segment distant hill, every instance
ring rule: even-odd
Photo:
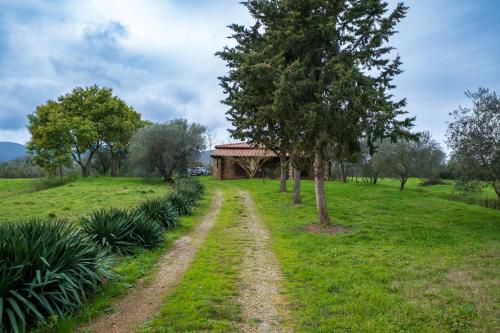
[[[211,162],[210,154],[214,153],[213,152],[213,150],[208,150],[201,153],[198,160],[203,166],[208,167],[210,166]]]
[[[27,155],[26,148],[25,146],[17,143],[9,142],[0,142],[0,162],[3,162],[12,160],[17,158],[26,156]]]

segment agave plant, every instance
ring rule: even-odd
[[[153,221],[157,223],[161,226],[166,229],[170,229],[175,227],[177,222],[177,211],[175,207],[167,200],[163,198],[157,198],[148,200],[139,205],[137,209],[137,213],[145,216],[145,218]]]
[[[166,199],[174,208],[179,216],[188,215],[192,213],[192,207],[194,203],[194,199],[189,193],[181,191],[176,190],[168,194]]]
[[[122,254],[131,254],[136,250],[136,246],[134,236],[134,229],[133,222],[130,218],[129,214],[125,211],[113,208],[108,209],[102,209],[94,212],[88,217],[81,218],[81,226],[84,232],[90,236],[92,240],[115,253]]]
[[[190,177],[179,177],[174,180],[173,188],[178,192],[184,192],[195,200],[200,198],[204,191],[204,187],[202,183],[198,180],[194,178]]]
[[[63,316],[73,309],[82,306],[88,294],[95,290],[99,283],[114,276],[111,272],[111,258],[106,250],[98,246],[86,235],[65,220],[56,219],[44,220],[35,219],[14,224],[0,224],[0,332],[24,332],[27,328],[41,322],[45,322],[51,315]]]
[[[151,249],[161,245],[164,240],[163,233],[163,229],[161,225],[155,221],[149,219],[141,212],[135,212],[131,214],[131,218],[133,221],[134,233],[134,237],[138,245],[142,247],[147,249]]]

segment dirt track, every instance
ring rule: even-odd
[[[240,277],[241,285],[239,301],[242,309],[243,321],[240,327],[242,332],[292,332],[291,328],[285,328],[289,322],[289,318],[286,301],[280,292],[283,279],[279,264],[274,254],[270,248],[270,236],[257,213],[252,200],[248,193],[240,192],[245,209],[242,215],[242,228],[246,231],[249,242],[244,258]]]
[[[96,333],[126,333],[135,332],[140,324],[156,313],[159,309],[164,298],[182,278],[189,267],[199,247],[204,241],[207,234],[212,227],[221,207],[223,200],[221,192],[217,191],[214,197],[209,213],[203,218],[202,222],[198,225],[187,235],[174,242],[171,249],[161,256],[158,262],[158,270],[152,282],[146,286],[134,290],[119,300],[114,306],[115,312],[109,315],[104,315],[97,318],[81,329],[90,330]]]

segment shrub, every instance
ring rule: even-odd
[[[130,215],[133,221],[134,231],[134,237],[138,245],[142,247],[147,249],[151,249],[161,245],[164,239],[163,234],[163,229],[161,225],[155,221],[149,219],[143,214],[139,212],[136,212]]]
[[[136,247],[134,236],[134,226],[129,214],[125,211],[112,208],[110,209],[102,209],[94,212],[88,217],[82,218],[81,225],[84,232],[90,236],[93,241],[115,253],[124,254],[129,254],[133,253]]]
[[[93,291],[103,279],[114,277],[110,270],[111,264],[111,259],[107,251],[98,246],[87,236],[65,220],[39,220],[35,219],[14,224],[3,223],[0,227],[0,332],[8,331],[22,332],[39,322],[46,322],[50,316],[63,316],[72,309],[79,307],[84,303],[87,295]]]
[[[199,199],[203,195],[204,191],[204,187],[202,183],[198,180],[194,178],[190,177],[177,177],[174,182],[173,187],[175,191],[180,192],[184,192],[190,195],[195,200]]]
[[[419,185],[423,186],[440,185],[447,185],[449,184],[445,182],[440,179],[436,178],[432,178],[421,182]]]
[[[174,208],[179,216],[188,215],[192,213],[192,206],[194,203],[194,198],[186,192],[174,191],[167,195],[167,199],[171,204]]]
[[[143,214],[145,218],[153,221],[157,223],[161,226],[166,229],[170,229],[176,227],[177,217],[177,211],[175,207],[167,200],[163,198],[157,198],[148,200],[139,205],[137,209],[137,213]]]

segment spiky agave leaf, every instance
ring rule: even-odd
[[[136,212],[145,216],[145,218],[154,221],[167,230],[175,227],[177,222],[177,216],[178,216],[176,208],[167,200],[164,198],[157,198],[148,200],[139,205]]]
[[[144,248],[149,249],[159,246],[163,243],[164,239],[164,231],[161,225],[155,221],[148,218],[140,211],[137,211],[130,214],[130,218],[132,219],[134,228],[134,237],[138,245]]]
[[[0,331],[24,332],[28,327],[38,322],[44,322],[52,315],[64,316],[67,312],[83,304],[88,294],[92,292],[103,279],[115,277],[111,271],[111,258],[108,252],[94,243],[90,238],[73,225],[65,220],[43,220],[36,219],[14,224],[0,224]]]
[[[132,254],[136,249],[133,234],[133,224],[127,212],[119,209],[111,208],[109,209],[102,209],[94,212],[88,217],[83,217],[81,221],[81,226],[84,232],[90,236],[96,243],[100,244],[114,253],[123,254]]]
[[[195,200],[199,199],[203,195],[204,191],[204,187],[202,183],[198,180],[192,177],[179,177],[175,179],[173,186],[174,190],[178,192],[184,192]]]
[[[167,195],[166,199],[174,208],[179,216],[190,215],[192,212],[192,207],[194,204],[194,199],[189,193],[178,191],[173,191]]]

